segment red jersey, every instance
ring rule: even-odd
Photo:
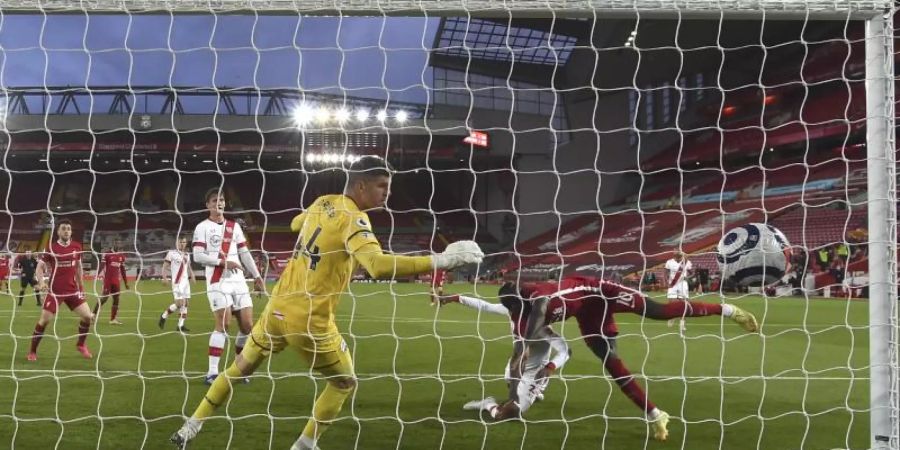
[[[8,256],[0,256],[0,273],[4,273],[5,274],[9,272],[10,265],[10,261]]]
[[[69,245],[65,246],[54,240],[48,247],[47,252],[41,256],[46,265],[50,278],[50,292],[56,296],[69,296],[81,292],[81,285],[80,280],[77,280],[77,268],[82,256],[82,248],[80,243],[74,241],[70,241]]]
[[[574,276],[562,279],[558,282],[549,282],[526,285],[522,290],[522,295],[526,298],[549,297],[544,320],[546,325],[566,320],[575,316],[584,330],[584,323],[597,323],[605,334],[614,335],[618,331],[612,316],[616,312],[635,312],[636,307],[642,308],[644,296],[639,291],[614,283],[591,277]],[[512,318],[516,335],[521,335],[526,325],[527,319]]]
[[[120,277],[124,280],[126,276],[125,267],[125,255],[117,252],[115,253],[106,253],[103,258],[104,274],[104,284],[119,284]]]

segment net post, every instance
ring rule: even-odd
[[[867,19],[865,35],[866,76],[868,204],[870,296],[869,304],[871,449],[900,449],[900,424],[898,416],[897,272],[896,255],[897,235],[896,186],[894,120],[895,114],[893,72],[893,10]]]

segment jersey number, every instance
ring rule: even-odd
[[[310,270],[315,270],[319,261],[321,260],[321,256],[319,254],[319,247],[314,244],[321,231],[321,227],[317,227],[314,231],[312,235],[307,243],[303,252],[310,260]]]

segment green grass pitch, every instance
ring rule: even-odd
[[[628,367],[642,378],[651,399],[673,416],[668,443],[648,442],[648,430],[637,410],[602,372],[602,367],[582,343],[575,322],[556,327],[571,343],[573,358],[547,388],[545,401],[534,406],[524,422],[488,423],[461,407],[464,402],[487,395],[504,396],[503,368],[510,349],[509,327],[501,316],[482,315],[462,306],[429,307],[425,285],[354,285],[340,306],[339,326],[353,352],[360,385],[320,444],[323,449],[511,449],[797,449],[866,448],[868,444],[868,315],[866,302],[821,299],[744,297],[733,301],[755,313],[763,322],[763,335],[744,335],[736,325],[711,318],[690,321],[684,339],[664,322],[644,321],[634,315],[620,315],[619,351]],[[24,360],[39,311],[31,299],[18,309],[10,296],[0,296],[0,448],[33,449],[169,449],[168,439],[207,391],[201,380],[207,365],[206,351],[212,319],[201,285],[196,283],[187,325],[193,330],[189,337],[174,332],[174,316],[164,332],[157,328],[157,316],[171,300],[168,288],[157,282],[142,282],[122,298],[121,326],[108,325],[108,313],[102,312],[96,334],[87,340],[95,359],[85,360],[75,351],[76,318],[62,308],[55,332],[49,327],[35,364]],[[307,420],[318,385],[296,354],[286,350],[260,369],[249,385],[237,385],[231,403],[207,423],[191,449],[288,449]],[[473,286],[456,284],[446,290],[471,293]],[[485,297],[496,294],[496,286],[478,286]],[[256,302],[257,315],[263,309],[265,300]]]

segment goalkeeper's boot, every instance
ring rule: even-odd
[[[759,329],[758,323],[754,315],[736,306],[732,306],[734,310],[731,319],[745,330],[749,332],[757,332]]]
[[[188,419],[182,427],[170,437],[170,442],[174,444],[177,449],[185,449],[188,443],[196,437],[202,426],[202,422],[192,419]]]
[[[160,329],[164,329],[167,320],[168,319],[160,315],[158,322],[158,326]]]
[[[651,430],[653,434],[653,438],[658,441],[666,441],[668,436],[668,431],[667,426],[670,418],[669,414],[657,408],[649,415],[648,419]]]

